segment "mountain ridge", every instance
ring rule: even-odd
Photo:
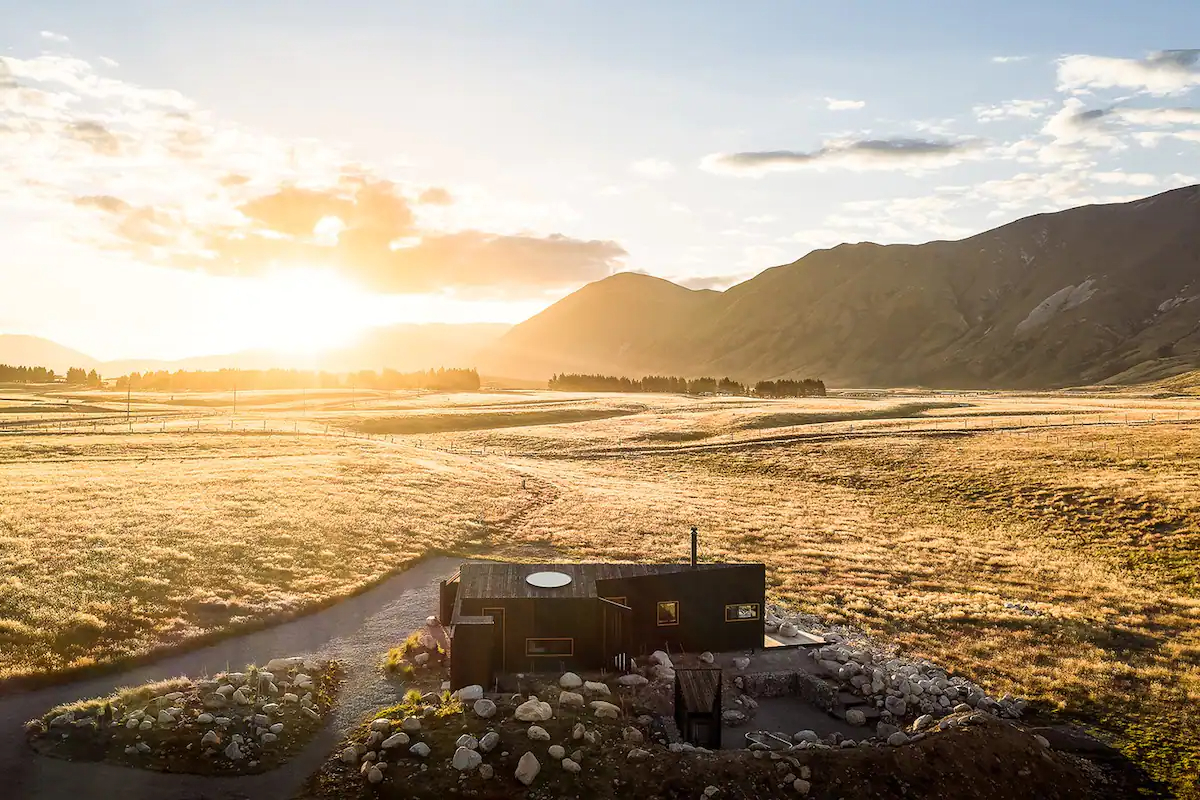
[[[480,355],[482,370],[534,379],[565,371],[621,374],[729,375],[744,381],[817,375],[832,385],[1004,388],[1049,388],[1098,382],[1147,361],[1168,357],[1200,363],[1200,268],[1200,186],[1192,186],[1125,203],[1085,206],[1027,217],[960,240],[909,244],[843,244],[764,271],[721,292],[699,292],[627,272],[588,285],[511,330]]]

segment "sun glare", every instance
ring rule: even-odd
[[[348,345],[368,327],[389,322],[384,298],[370,292],[330,270],[306,267],[282,269],[253,280],[253,288],[246,296],[250,306],[244,316],[246,339],[270,349],[297,354],[313,354]]]

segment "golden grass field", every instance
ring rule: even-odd
[[[790,401],[638,395],[573,395],[544,392],[240,395],[237,417],[223,396],[133,396],[127,422],[124,396],[79,392],[72,401],[95,411],[38,408],[62,398],[9,393],[0,402],[0,419],[42,426],[0,429],[0,677],[35,675],[120,658],[323,602],[361,587],[432,547],[499,556],[672,560],[686,558],[688,526],[700,525],[703,557],[765,561],[774,598],[955,669],[997,693],[1023,694],[1063,717],[1096,725],[1181,797],[1200,797],[1200,592],[1200,401],[1187,397],[1086,394],[889,394]]]

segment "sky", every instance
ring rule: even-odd
[[[1200,181],[1200,40],[1200,6],[1195,0],[1010,2],[854,0],[838,2],[496,2],[139,0],[0,0],[0,332],[45,336],[100,358],[173,358],[262,347],[308,352],[344,344],[367,327],[402,322],[519,322],[593,279],[623,270],[643,271],[695,288],[722,288],[841,241],[914,242],[965,237],[1030,214],[1098,202],[1121,202]]]

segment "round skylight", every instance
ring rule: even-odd
[[[561,572],[553,571],[543,571],[530,574],[526,579],[529,584],[534,587],[550,589],[563,587],[571,583],[572,579],[570,575]]]

